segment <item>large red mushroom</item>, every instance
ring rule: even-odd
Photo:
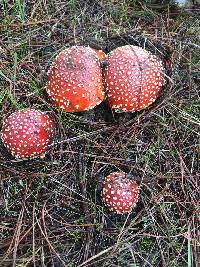
[[[14,112],[8,117],[4,120],[1,132],[1,137],[4,145],[11,153],[15,158],[23,158],[21,159],[33,158],[44,155],[46,151],[54,136],[55,130],[55,124],[51,118],[46,114],[39,110],[29,108],[23,110]]]
[[[103,201],[110,211],[112,211],[120,214],[125,213],[129,213],[133,210],[132,209],[136,204],[138,200],[139,189],[135,181],[128,178],[124,172],[113,172],[104,178],[102,194]]]
[[[126,46],[119,47],[112,51],[108,54],[107,65],[105,69],[105,76],[106,90],[108,98],[109,103],[111,108],[119,112],[133,111],[137,110],[144,109],[154,102],[158,96],[161,89],[165,82],[164,73],[164,69],[162,61],[156,56],[140,47],[135,46],[131,45],[124,45]]]
[[[97,50],[93,49],[89,47],[79,46],[73,46],[60,52],[55,59],[50,68],[48,75],[48,79],[47,92],[52,99],[54,103],[62,109],[68,112],[79,112],[89,110],[93,108],[99,104],[104,100],[105,95],[104,91],[102,73],[101,66],[100,62],[103,57],[103,54]]]

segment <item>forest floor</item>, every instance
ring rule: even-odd
[[[174,5],[165,5],[147,4],[152,1],[139,1],[127,0],[119,1],[91,0],[48,1],[42,0],[14,1],[2,0],[0,6],[0,126],[4,117],[16,110],[28,107],[32,107],[47,111],[58,124],[56,139],[56,145],[50,148],[45,158],[26,161],[13,159],[0,142],[0,267],[14,266],[18,267],[33,266],[62,266],[75,267],[79,266],[126,267],[200,267],[199,197],[200,159],[199,135],[200,123],[200,17],[200,7],[196,5],[182,9]],[[48,98],[44,90],[47,80],[47,72],[52,61],[61,50],[72,45],[89,45],[103,50],[107,53],[115,48],[127,44],[131,44],[143,47],[160,57],[166,64],[167,82],[155,103],[145,110],[132,113],[114,113],[103,103],[91,111],[77,114],[65,113],[54,106]],[[125,171],[134,177],[141,189],[138,204],[130,214],[119,215],[109,212],[102,202],[100,197],[103,177],[111,172],[120,170]]]

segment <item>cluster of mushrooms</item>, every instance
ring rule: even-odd
[[[140,47],[129,45],[125,45],[112,51],[107,55],[101,50],[97,50],[90,47],[80,46],[73,46],[64,50],[59,53],[53,62],[48,73],[48,82],[46,90],[53,103],[66,112],[80,112],[89,110],[95,107],[105,100],[112,110],[120,112],[132,112],[136,110],[144,109],[154,102],[165,82],[164,73],[164,67],[162,61],[156,56]],[[28,108],[13,113],[4,119],[1,133],[1,137],[4,145],[15,158],[30,159],[44,155],[52,141],[55,134],[56,123],[46,113],[32,108]],[[139,187],[133,179],[128,179],[125,172],[114,172],[105,177],[103,184],[102,198],[108,209],[117,213],[131,212],[138,199]]]

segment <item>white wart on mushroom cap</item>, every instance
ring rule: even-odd
[[[100,60],[99,55],[98,57],[99,52],[89,47],[79,46],[73,46],[62,51],[58,54],[51,66],[48,75],[48,79],[47,92],[52,99],[54,103],[62,109],[68,112],[79,112],[88,110],[93,108],[99,104],[104,100],[105,94],[103,84],[103,80],[101,67]]]
[[[105,78],[106,90],[108,98],[109,103],[111,108],[119,112],[133,111],[137,110],[144,109],[154,102],[158,96],[160,91],[162,87],[165,83],[164,74],[164,69],[162,61],[156,56],[140,47],[129,45],[119,47],[112,51],[108,54],[107,65],[105,69]]]
[[[55,132],[55,124],[49,116],[41,111],[34,109],[28,108],[23,110],[14,112],[8,117],[4,120],[1,132],[1,137],[4,145],[11,153],[14,157],[19,158],[25,159],[30,158],[34,158],[44,154],[47,150],[48,146],[51,142]]]
[[[110,211],[112,211],[120,214],[128,212],[129,213],[131,212],[133,208],[136,204],[138,200],[139,189],[135,181],[127,178],[125,173],[123,172],[113,172],[104,178],[102,194],[103,201]]]

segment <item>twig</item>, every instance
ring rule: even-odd
[[[42,20],[34,21],[29,21],[25,23],[11,24],[7,26],[11,27],[15,27],[18,28],[22,26],[28,26],[40,24],[55,23],[61,21],[60,19],[50,19],[46,20]]]
[[[90,263],[90,262],[99,257],[105,254],[106,252],[107,254],[110,250],[115,249],[115,246],[112,246],[106,249],[91,257],[76,267],[79,267],[86,266],[86,264]]]

